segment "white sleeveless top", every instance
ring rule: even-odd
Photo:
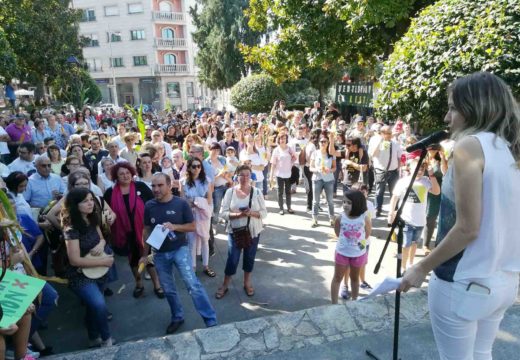
[[[462,253],[435,269],[437,276],[440,269],[441,278],[448,281],[458,281],[462,280],[487,278],[499,271],[520,273],[520,170],[517,166],[506,141],[492,133],[484,132],[472,135],[479,140],[483,151],[485,161],[483,175],[482,211],[479,235]],[[448,171],[444,180],[442,194],[454,202],[453,171]],[[441,215],[439,227],[441,230],[443,219]],[[449,228],[441,232],[445,235]],[[454,221],[454,215],[449,223]],[[454,205],[451,211],[455,210]]]
[[[340,225],[339,238],[336,247],[336,252],[346,257],[358,257],[364,255],[366,251],[366,246],[365,219],[367,212],[354,219],[351,219],[343,213],[340,219]]]

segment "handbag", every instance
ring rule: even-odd
[[[230,228],[232,229],[233,239],[236,247],[240,249],[244,249],[248,248],[252,245],[253,241],[249,228],[250,221],[250,217],[248,216],[247,222],[246,226],[239,227],[235,228]],[[252,186],[249,199],[249,210],[251,207],[254,188]]]

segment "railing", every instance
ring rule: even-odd
[[[184,13],[174,12],[154,11],[153,14],[153,19],[155,20],[176,21],[184,21]]]
[[[174,48],[179,47],[186,47],[186,39],[182,38],[175,38],[171,39],[163,38],[155,38],[155,45],[158,47]]]
[[[171,65],[163,64],[158,64],[155,70],[159,73],[187,73],[188,71],[188,65],[186,64],[175,64]]]

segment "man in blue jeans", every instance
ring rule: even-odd
[[[186,233],[195,231],[195,224],[191,208],[185,200],[171,194],[171,178],[163,173],[158,173],[153,176],[152,187],[155,199],[149,201],[145,204],[143,238],[146,241],[156,225],[160,224],[170,231],[159,249],[154,249],[154,263],[163,289],[172,313],[172,320],[165,333],[172,334],[184,323],[184,312],[175,284],[173,273],[173,266],[175,265],[192,299],[194,305],[208,327],[217,325],[216,313],[210,302],[206,292],[193,271]],[[143,255],[140,260],[140,264],[146,264],[150,246],[145,242]]]

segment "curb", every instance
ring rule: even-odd
[[[85,360],[89,359],[110,360],[132,359],[163,360],[169,359],[182,360],[247,359],[335,341],[393,329],[394,295],[388,294],[370,300],[334,305],[328,305],[297,311],[292,313],[259,318],[167,336],[122,343],[112,347],[57,355],[49,358],[55,360]],[[426,289],[422,289],[402,295],[400,325],[403,328],[422,323],[429,323]]]

